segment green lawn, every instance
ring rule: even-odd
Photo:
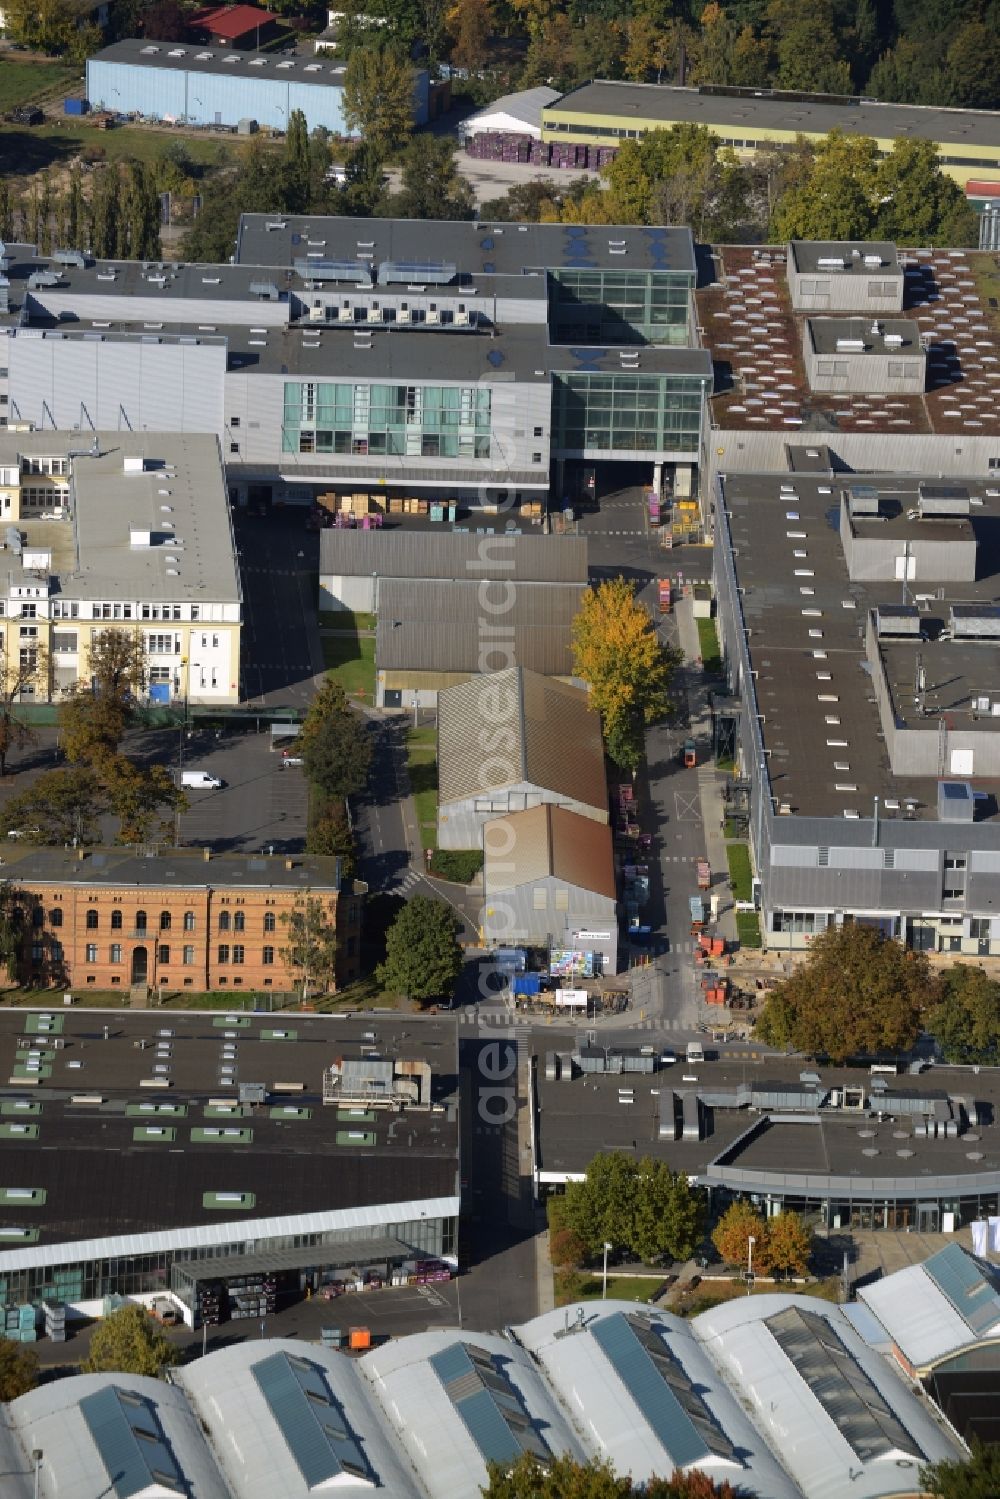
[[[989,306],[991,297],[1000,305],[1000,269],[996,266],[993,255],[984,254],[969,256],[969,266],[976,284],[976,290],[980,298],[985,316],[994,329],[1000,330],[1000,308]]]
[[[17,105],[25,103],[36,103],[56,93],[64,97],[83,93],[84,86],[81,80],[82,67],[55,60],[40,62],[29,61],[6,54],[0,64],[0,112],[7,112]]]
[[[319,611],[319,621],[321,628],[359,633],[375,631],[376,626],[376,614],[346,610]]]
[[[85,123],[67,121],[35,127],[0,125],[0,171],[27,176],[45,167],[66,164],[81,153],[88,159],[115,161],[141,161],[148,165],[156,163],[173,143],[181,142],[189,159],[200,166],[219,167],[232,160],[235,145],[214,134],[203,138],[163,130],[126,126],[104,131]],[[76,89],[67,89],[67,95],[83,86],[77,84]],[[0,80],[5,65],[0,64]],[[34,102],[28,89],[29,102]],[[4,84],[0,81],[0,97]],[[72,76],[79,78],[78,70]]]
[[[409,730],[407,736],[407,766],[410,784],[420,828],[421,844],[424,849],[436,850],[437,796],[436,730],[432,727],[416,727]]]
[[[600,1274],[573,1273],[556,1277],[556,1306],[580,1300],[602,1299],[603,1282]],[[662,1279],[654,1277],[633,1277],[609,1274],[607,1282],[607,1299],[647,1302],[662,1283]]]
[[[699,640],[699,646],[704,671],[708,673],[715,673],[721,670],[721,658],[715,621],[711,618],[697,618],[696,622]]]
[[[325,664],[329,672],[343,687],[348,696],[354,698],[362,697],[370,702],[374,702],[375,684],[375,641],[373,636],[346,635],[342,636],[323,636],[322,643]]]
[[[734,901],[749,901],[752,897],[752,873],[748,846],[743,843],[729,843],[726,849],[730,880]]]
[[[762,945],[759,916],[757,912],[736,912],[737,933],[740,946],[747,949],[759,949]]]

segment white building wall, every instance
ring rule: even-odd
[[[512,787],[495,790],[488,796],[472,797],[438,806],[438,843],[441,848],[460,849],[480,848],[482,844],[482,830],[486,821],[543,804],[552,804],[604,824],[608,821],[607,808],[594,807],[546,788],[525,781]]]

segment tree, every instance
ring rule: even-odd
[[[302,1002],[307,1002],[314,987],[320,992],[328,992],[335,987],[338,939],[335,919],[324,901],[306,894],[298,899],[291,910],[283,913],[280,918],[286,929],[287,945],[280,950],[280,956],[287,966],[300,974]]]
[[[300,745],[307,775],[312,782],[330,798],[343,798],[362,789],[367,780],[372,750],[371,738],[363,719],[352,710],[343,687],[331,677],[326,677],[312,700],[301,729]]]
[[[616,1474],[610,1462],[594,1459],[584,1464],[567,1455],[559,1455],[543,1466],[529,1453],[524,1453],[513,1465],[494,1463],[488,1464],[489,1484],[481,1491],[487,1499],[640,1499],[727,1499],[737,1499],[737,1493],[727,1481],[717,1484],[701,1470],[677,1471],[670,1477],[652,1477],[636,1487],[629,1476]]]
[[[0,1340],[0,1401],[5,1403],[13,1400],[35,1388],[38,1378],[39,1359],[36,1349],[5,1338]]]
[[[938,1499],[996,1499],[1000,1491],[1000,1445],[982,1445],[974,1441],[969,1459],[946,1460],[921,1468],[920,1481],[922,1490]]]
[[[33,652],[27,652],[16,657],[4,655],[0,656],[0,775],[6,775],[8,757],[12,750],[25,747],[36,742],[38,735],[24,717],[20,704],[26,689],[33,686],[40,676],[47,676],[47,658],[40,648]]]
[[[935,995],[925,954],[910,952],[872,927],[849,923],[841,927],[831,926],[814,938],[808,959],[770,994],[756,1028],[756,1035],[768,1044],[791,1047],[810,1055],[825,1056],[838,1063],[853,1055],[907,1050],[919,1034],[922,1012]]]
[[[402,217],[425,219],[471,219],[475,212],[475,199],[471,187],[458,171],[455,146],[449,139],[422,133],[412,138],[403,155],[402,190],[392,201],[392,209]]]
[[[808,1267],[812,1251],[812,1238],[799,1214],[792,1212],[782,1212],[767,1220],[762,1267],[777,1276],[799,1274],[804,1274]]]
[[[109,628],[91,634],[88,650],[88,675],[95,695],[122,703],[129,704],[144,693],[148,677],[148,666],[143,635],[139,629],[134,630]]]
[[[447,13],[446,24],[452,38],[451,63],[453,67],[471,73],[479,73],[486,63],[489,40],[493,30],[494,18],[490,0],[461,0]]]
[[[746,1199],[736,1199],[722,1216],[712,1232],[712,1241],[724,1261],[728,1264],[746,1269],[750,1268],[750,1238],[754,1238],[754,1256],[759,1268],[764,1268],[762,1264],[766,1230],[765,1220]]]
[[[846,240],[870,238],[874,231],[878,206],[878,151],[873,139],[834,130],[815,146],[811,167],[805,180],[789,189],[776,204],[772,218],[772,233],[780,240],[792,238]]]
[[[100,763],[99,771],[102,788],[108,800],[110,812],[120,820],[117,841],[121,844],[136,844],[150,841],[154,837],[166,838],[170,836],[176,815],[188,805],[182,789],[176,785],[168,768],[160,763],[146,767],[138,766],[120,753]]]
[[[891,151],[876,168],[875,189],[878,199],[877,234],[886,239],[924,246],[943,244],[951,246],[972,245],[978,242],[978,219],[957,184],[942,173],[936,149],[933,142],[903,138],[895,140]]]
[[[340,858],[342,867],[342,874],[346,879],[354,875],[357,853],[355,840],[344,801],[331,798],[325,802],[315,816],[310,818],[307,833],[307,852],[317,855]]]
[[[301,110],[295,109],[288,117],[283,164],[284,190],[285,201],[288,211],[298,213],[307,211],[310,200],[310,164],[309,137],[306,118]]]
[[[160,254],[160,201],[154,174],[141,162],[129,162],[123,180],[119,174],[122,208],[118,221],[118,255],[135,260],[156,259]],[[101,632],[107,634],[124,632]]]
[[[926,1028],[934,1035],[946,1060],[959,1063],[995,1064],[1000,1054],[1000,982],[991,978],[979,967],[958,963],[942,974],[937,1001],[925,1017]]]
[[[123,703],[110,697],[98,696],[84,688],[78,688],[59,704],[60,743],[67,760],[75,764],[92,764],[104,758],[115,754],[128,726],[128,711]]]
[[[180,1351],[154,1322],[142,1306],[130,1302],[108,1315],[94,1328],[88,1358],[81,1363],[81,1370],[86,1373],[117,1372],[160,1378],[165,1370],[180,1362]]]
[[[982,20],[970,18],[957,32],[946,51],[946,80],[950,97],[949,102],[964,108],[995,109],[997,105],[997,77],[1000,70],[1000,45],[996,32],[996,17],[988,24]]]
[[[5,808],[6,827],[21,829],[24,840],[43,845],[93,844],[100,841],[100,819],[109,809],[108,797],[93,769],[73,767],[45,772],[37,778],[30,788],[11,800]]]
[[[344,76],[344,116],[349,129],[363,138],[382,162],[410,135],[414,113],[415,73],[407,58],[396,46],[380,40],[352,53]]]
[[[621,577],[603,582],[585,594],[580,612],[575,617],[572,628],[574,670],[589,686],[591,706],[600,713],[609,754],[622,767],[635,770],[641,757],[642,727],[660,717],[667,709],[670,677],[680,657],[658,639],[650,612],[635,601],[633,584]]]
[[[689,1258],[701,1237],[704,1213],[704,1197],[700,1191],[691,1187],[685,1175],[672,1172],[666,1164],[647,1157],[637,1162],[624,1152],[597,1153],[590,1163],[584,1181],[567,1183],[562,1221],[586,1247],[587,1255],[597,1255],[606,1241],[649,1262],[664,1256],[679,1260]]]
[[[7,880],[0,884],[0,964],[6,971],[10,980],[16,978],[18,960],[24,935],[25,909],[25,894]],[[0,1394],[0,1399],[9,1398]]]
[[[463,955],[458,940],[460,924],[453,910],[442,901],[416,895],[401,908],[386,936],[386,957],[376,970],[377,981],[385,991],[423,1002],[451,997],[463,965]]]

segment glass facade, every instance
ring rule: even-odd
[[[149,1294],[169,1289],[171,1264],[241,1254],[265,1254],[271,1250],[342,1245],[366,1236],[362,1229],[279,1236],[262,1240],[240,1240],[227,1244],[117,1258],[109,1258],[53,1267],[30,1268],[0,1277],[0,1298],[8,1304],[34,1302],[43,1299],[72,1302],[100,1300],[111,1294],[128,1295]],[[416,1252],[438,1257],[455,1255],[457,1221],[453,1218],[427,1218],[372,1228],[371,1237],[396,1237]],[[324,1263],[324,1255],[317,1255],[318,1263]]]
[[[605,374],[573,373],[553,376],[553,445],[557,450],[650,453],[681,451],[697,456],[703,403],[703,382],[698,377],[633,375],[626,373]]]
[[[486,385],[456,386],[291,382],[284,386],[282,449],[284,453],[472,459],[490,459],[491,391]]]
[[[688,274],[607,269],[560,268],[549,273],[549,318],[552,341],[606,344],[642,342],[675,346],[687,345],[688,310],[694,281]]]

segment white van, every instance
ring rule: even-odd
[[[182,788],[205,789],[221,789],[224,785],[223,779],[201,770],[184,770],[181,776],[181,784]]]

